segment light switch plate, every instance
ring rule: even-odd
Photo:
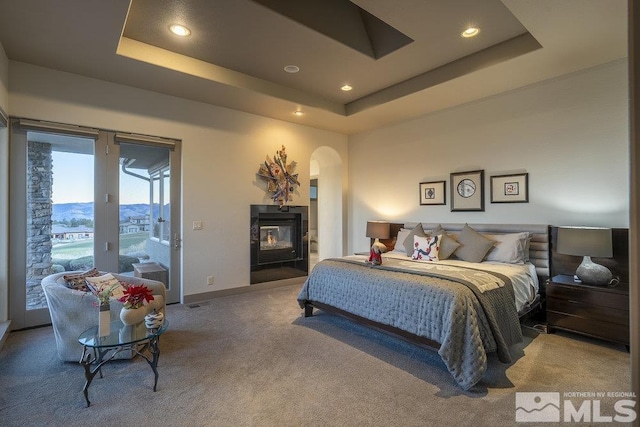
[[[202,230],[203,228],[203,222],[201,221],[193,221],[193,230]]]

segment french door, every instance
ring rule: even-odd
[[[163,280],[167,288],[167,302],[178,302],[180,298],[180,257],[179,212],[180,141],[21,119],[12,119],[10,129],[10,171],[9,242],[11,250],[9,254],[10,299],[9,314],[14,329],[50,323],[50,317],[40,283],[47,275],[58,272],[84,270],[95,266],[100,270]]]

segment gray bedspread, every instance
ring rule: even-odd
[[[301,289],[298,299],[301,307],[308,301],[320,302],[377,322],[395,327],[440,343],[439,354],[457,383],[466,391],[481,379],[487,368],[487,352],[497,351],[499,359],[504,362],[511,362],[509,347],[523,339],[514,300],[514,293],[509,279],[500,275],[494,276],[497,286],[483,286],[465,279],[465,275],[456,273],[449,277],[442,271],[430,273],[414,269],[406,269],[399,260],[385,259],[383,266],[370,267],[364,263],[364,257],[351,257],[324,260],[316,265]],[[482,279],[486,285],[487,277],[483,275]]]

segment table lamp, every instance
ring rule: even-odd
[[[386,252],[387,248],[379,239],[388,239],[390,236],[390,225],[388,221],[367,221],[366,236],[370,238],[374,238],[375,240],[372,246],[375,246],[379,248],[381,253]]]
[[[583,260],[577,269],[575,275],[580,281],[586,284],[603,285],[608,285],[612,279],[612,273],[607,267],[594,263],[590,257],[613,257],[611,228],[589,227],[559,227],[557,238],[557,252],[562,254],[578,256],[583,256]]]

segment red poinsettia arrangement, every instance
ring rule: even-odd
[[[118,300],[124,303],[124,308],[130,309],[135,308],[139,308],[143,305],[145,301],[149,302],[154,300],[151,290],[144,285],[136,285],[130,284],[124,291],[124,295]]]

